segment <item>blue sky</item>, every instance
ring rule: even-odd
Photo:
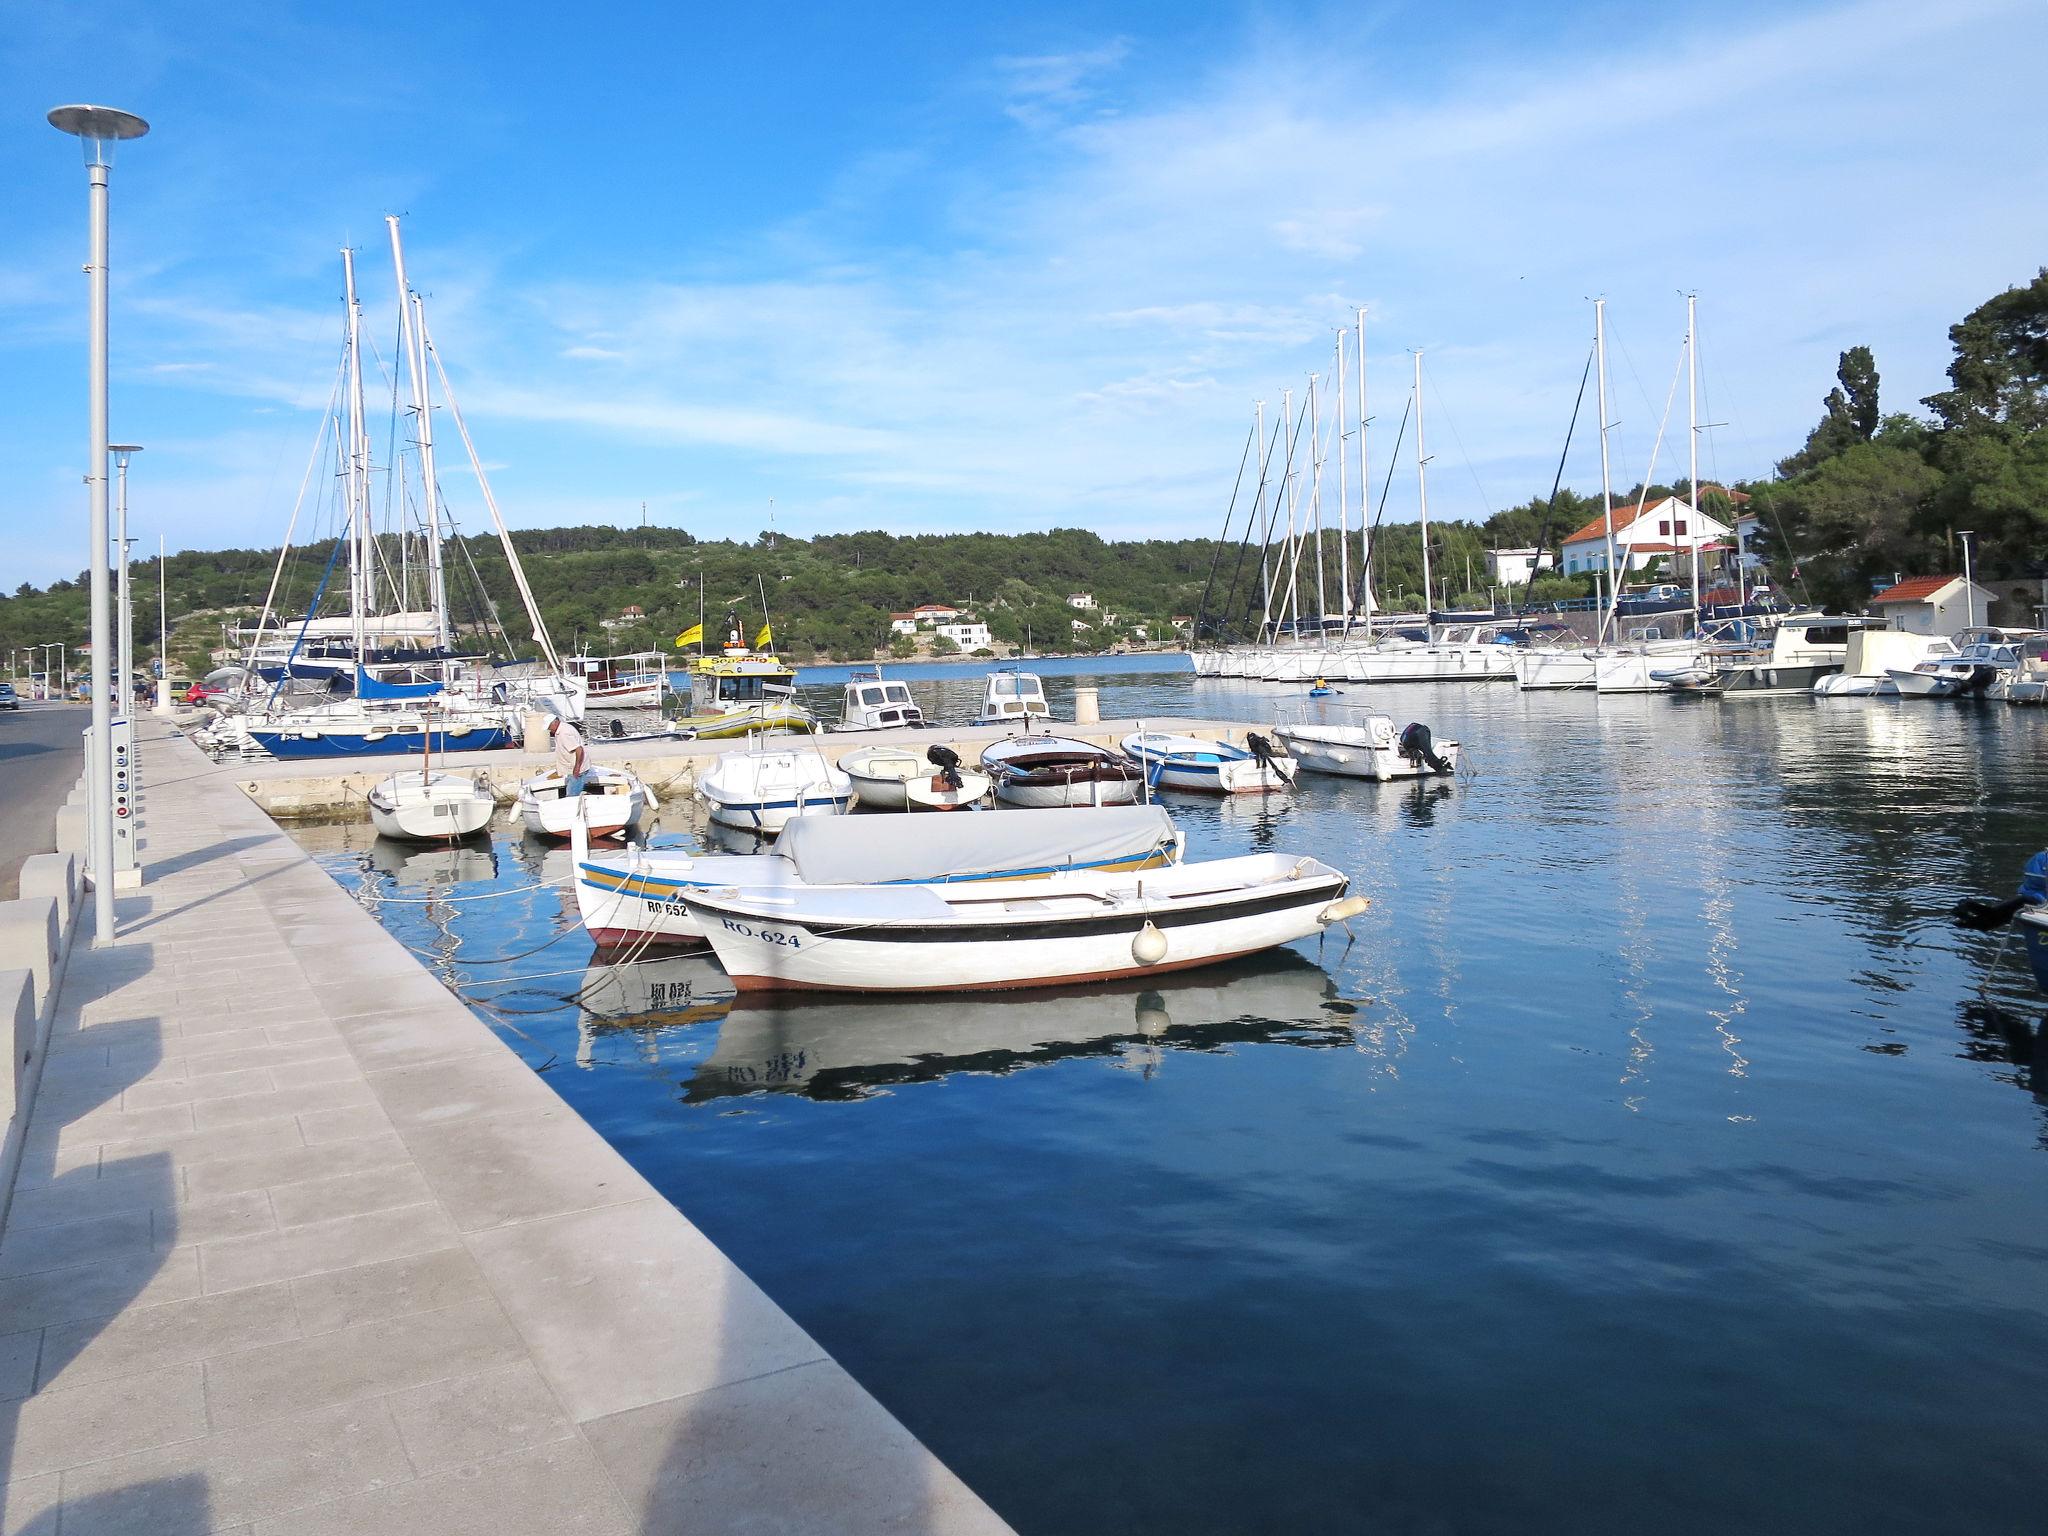
[[[1370,306],[1375,433],[1391,439],[1415,346],[1427,355],[1433,514],[1477,517],[1548,487],[1590,333],[1589,296],[1610,299],[1617,480],[1644,470],[1683,339],[1682,289],[1700,294],[1709,472],[1756,474],[1802,440],[1843,346],[1872,344],[1891,409],[1940,387],[1950,322],[2048,261],[2048,171],[2034,118],[2048,14],[2038,3],[1777,5],[843,6],[300,5],[50,0],[12,7],[0,40],[0,155],[11,214],[0,250],[0,584],[75,574],[83,559],[84,176],[76,148],[41,121],[45,106],[86,99],[134,109],[154,125],[115,165],[114,434],[148,445],[134,472],[134,530],[180,548],[275,543],[300,480],[339,348],[339,244],[359,247],[369,327],[389,357],[393,313],[384,214],[405,215],[409,264],[500,501],[514,525],[652,520],[719,537],[785,530],[1088,527],[1109,535],[1206,534],[1218,527],[1255,399],[1302,387],[1357,304]],[[446,452],[443,475],[465,528],[484,526],[475,491]],[[1572,482],[1598,486],[1590,439],[1573,453]],[[1387,515],[1414,515],[1405,473]],[[1660,468],[1682,450],[1682,414]]]

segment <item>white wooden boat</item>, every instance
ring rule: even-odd
[[[920,709],[912,700],[908,687],[902,682],[885,679],[877,668],[872,671],[858,672],[844,685],[840,720],[830,728],[836,732],[860,732],[907,727],[923,727],[926,722]]]
[[[932,746],[922,754],[903,747],[877,746],[858,747],[839,756],[839,767],[851,780],[860,805],[885,810],[954,810],[978,805],[990,794],[990,776],[962,766],[956,754],[942,746]]]
[[[583,684],[587,706],[618,709],[658,709],[670,688],[667,657],[662,652],[644,652],[613,657],[575,656],[564,658],[564,664]]]
[[[1277,725],[1276,734],[1303,769],[1321,773],[1382,781],[1452,775],[1456,772],[1461,749],[1457,741],[1434,741],[1426,727],[1413,724],[1398,733],[1390,716],[1372,715],[1359,725],[1303,723]]]
[[[372,788],[366,796],[374,829],[383,837],[414,842],[440,842],[476,835],[488,825],[497,808],[496,798],[481,776],[467,776],[443,770],[426,769],[392,774]]]
[[[652,791],[631,771],[614,765],[590,764],[580,796],[564,797],[564,778],[555,767],[522,783],[517,800],[517,810],[527,831],[537,836],[566,840],[579,819],[592,839],[619,839],[659,805]]]
[[[715,887],[780,889],[815,884],[870,884],[1045,880],[1147,869],[1179,862],[1183,838],[1163,808],[1144,806],[1088,810],[1049,810],[966,817],[805,817],[791,823],[769,853],[724,854],[638,847],[597,856],[575,845],[575,892],[585,926],[602,950],[700,943],[704,935],[682,900],[688,890]]]
[[[1597,679],[1597,664],[1601,653],[1597,649],[1533,646],[1513,652],[1511,666],[1518,687],[1526,691],[1595,688]]]
[[[792,748],[762,748],[724,753],[700,778],[696,793],[714,821],[727,826],[764,835],[776,835],[796,817],[843,814],[852,805],[852,781],[812,747]]]
[[[1056,889],[1036,882],[953,885],[809,887],[785,892],[692,889],[683,896],[738,990],[976,991],[1089,983],[1201,966],[1293,942],[1364,910],[1364,900],[1346,901],[1347,876],[1309,856],[1256,854],[1135,874],[1066,877]]]
[[[1040,679],[1036,675],[1013,668],[1003,668],[990,673],[977,721],[981,724],[1027,721],[1032,718],[1051,718]]]
[[[1125,755],[1140,766],[1152,787],[1215,793],[1259,793],[1285,789],[1292,782],[1293,765],[1256,732],[1248,733],[1249,750],[1221,741],[1157,732],[1143,732],[1126,735],[1119,744]]]
[[[985,748],[979,762],[994,782],[996,798],[1004,803],[1027,808],[1044,808],[1125,805],[1138,801],[1145,782],[1142,770],[1102,746],[1049,734],[1006,738]]]

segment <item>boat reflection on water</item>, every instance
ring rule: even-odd
[[[679,956],[630,966],[592,966],[585,974],[580,1060],[589,1062],[606,1034],[641,1031],[644,1060],[659,1052],[653,1034],[718,1021],[716,1040],[684,1084],[683,1101],[694,1104],[766,1092],[797,1093],[818,1100],[858,1099],[885,1087],[936,1081],[958,1072],[996,1074],[1077,1057],[1118,1058],[1150,1075],[1171,1051],[1266,1043],[1332,1048],[1353,1044],[1356,1005],[1343,999],[1320,967],[1287,950],[1187,974],[1093,988],[949,996],[924,1003],[901,997],[738,1001],[722,970],[709,957]]]
[[[495,880],[498,870],[496,846],[486,832],[470,838],[444,845],[412,844],[379,836],[374,839],[365,856],[365,868],[386,877],[391,886],[405,888],[446,888],[465,883]]]

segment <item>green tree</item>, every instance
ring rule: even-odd
[[[1869,442],[1878,428],[1878,375],[1870,348],[1858,345],[1840,354],[1837,373],[1838,384],[1824,399],[1825,414],[1799,451],[1778,463],[1780,477],[1794,479],[1859,442]]]

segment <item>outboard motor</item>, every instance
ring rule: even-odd
[[[939,770],[937,777],[947,789],[956,791],[964,788],[960,772],[960,758],[956,752],[942,745],[934,744],[927,748],[926,759]]]
[[[613,738],[621,738],[626,734],[624,722],[621,717],[615,716],[609,721],[609,735]]]
[[[1247,731],[1245,739],[1247,748],[1256,763],[1285,780],[1290,780],[1294,766],[1291,756],[1276,747],[1272,741],[1262,734],[1254,731]]]
[[[1441,775],[1451,773],[1450,767],[1433,752],[1433,740],[1431,730],[1421,723],[1411,722],[1401,732],[1397,745],[1399,752],[1410,761],[1426,765],[1433,772]]]

